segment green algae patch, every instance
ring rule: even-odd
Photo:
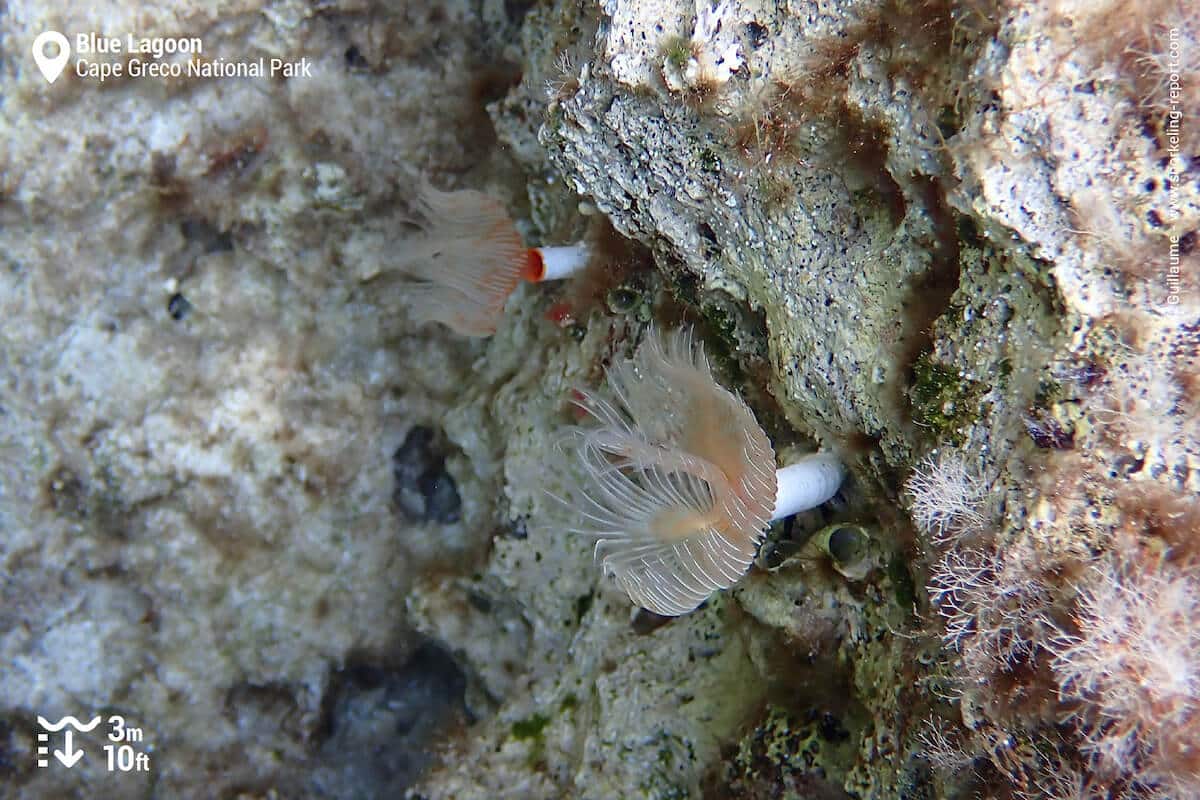
[[[661,43],[660,52],[665,61],[679,70],[684,69],[692,55],[692,44],[688,37],[678,35],[673,35],[665,38]]]
[[[938,439],[944,437],[953,442],[959,441],[978,413],[978,402],[985,389],[980,384],[960,376],[956,370],[938,362],[928,353],[918,358],[913,368],[913,381],[910,391],[912,418],[915,424],[933,432]]]
[[[528,740],[540,738],[546,725],[550,722],[549,717],[536,713],[531,716],[513,723],[511,731],[513,738],[520,740]]]
[[[898,607],[910,613],[916,601],[916,589],[915,584],[906,562],[901,554],[895,554],[888,563],[886,573],[892,585],[895,599]]]

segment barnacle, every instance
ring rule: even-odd
[[[773,447],[744,402],[715,382],[708,361],[688,328],[663,335],[652,328],[632,358],[613,364],[606,375],[614,401],[581,390],[578,405],[600,424],[572,429],[561,445],[580,459],[582,479],[571,493],[580,520],[571,530],[596,539],[595,556],[635,603],[659,614],[673,617],[693,610],[713,592],[734,585],[747,571],[769,521],[822,503],[835,492],[843,476],[841,465],[829,454],[820,454],[776,473]]]
[[[396,256],[396,268],[412,279],[407,285],[407,297],[411,313],[418,322],[438,321],[466,336],[488,336],[495,332],[507,299],[521,280],[538,281],[563,278],[582,267],[589,256],[586,245],[539,248],[527,248],[502,203],[482,192],[469,189],[443,193],[424,182],[418,193],[415,204],[423,234],[403,242]]]

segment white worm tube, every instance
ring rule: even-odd
[[[819,452],[804,457],[798,462],[777,470],[777,491],[772,520],[778,520],[820,505],[828,500],[836,493],[846,474],[845,468],[834,454],[829,452]]]
[[[563,279],[582,269],[586,265],[590,252],[588,246],[583,243],[572,245],[535,248],[542,257],[544,268],[540,281]]]

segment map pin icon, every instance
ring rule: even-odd
[[[37,66],[47,81],[52,84],[60,75],[70,57],[70,49],[68,39],[62,34],[56,31],[45,31],[35,38],[32,49],[33,56]],[[52,43],[58,46],[58,53],[54,56],[47,56],[45,52],[47,45]]]

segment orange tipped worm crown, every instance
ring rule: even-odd
[[[414,280],[409,283],[408,300],[412,315],[418,322],[439,321],[462,335],[487,336],[494,333],[503,313],[505,302],[521,280],[534,282],[564,278],[581,268],[589,257],[586,245],[527,249],[502,203],[488,195],[475,190],[439,191],[426,182],[419,189],[415,204],[423,234],[403,242],[396,257],[397,269]]]
[[[437,321],[464,335],[485,336],[494,333],[507,298],[535,264],[503,205],[484,193],[472,190],[442,192],[425,183],[419,191],[416,204],[424,234],[404,242],[397,256],[397,268],[415,280],[409,286],[408,300],[414,317],[420,322]]]

